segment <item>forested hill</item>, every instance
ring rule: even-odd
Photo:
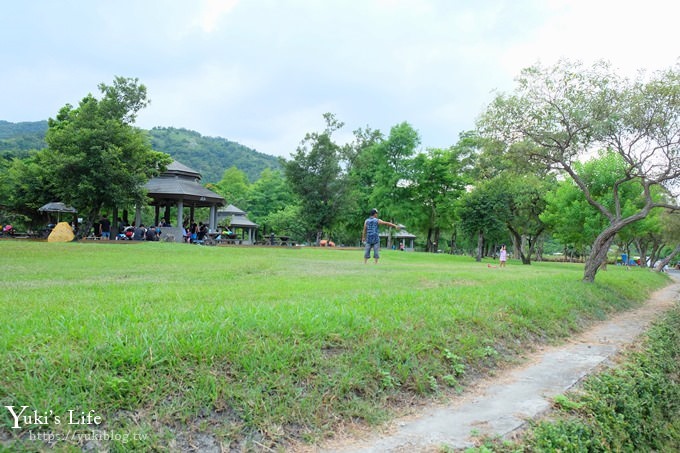
[[[21,158],[28,157],[28,150],[41,149],[45,147],[44,137],[48,127],[47,121],[27,122],[12,123],[0,120],[0,157],[7,157],[12,156]]]
[[[265,168],[279,169],[280,165],[276,157],[264,154],[232,141],[217,137],[205,137],[194,131],[183,129],[158,127],[148,131],[153,149],[167,153],[175,159],[202,174],[202,183],[218,182],[226,169],[235,166],[246,174],[250,181],[256,181]],[[44,138],[48,127],[46,121],[12,123],[0,120],[0,158],[18,157],[25,158],[30,150],[38,150],[47,147]]]
[[[280,165],[276,157],[261,153],[235,142],[219,137],[204,137],[197,132],[184,129],[156,127],[149,131],[153,149],[170,154],[176,160],[201,173],[203,183],[210,182],[218,182],[226,169],[234,166],[244,172],[252,182],[258,179],[262,171],[266,168],[279,169]]]

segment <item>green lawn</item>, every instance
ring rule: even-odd
[[[101,436],[94,445],[115,450],[181,448],[198,444],[242,448],[284,448],[292,441],[313,442],[330,435],[344,422],[380,423],[412,400],[441,397],[541,342],[557,341],[612,312],[635,306],[669,281],[666,276],[639,269],[629,271],[611,266],[590,285],[581,282],[583,265],[538,262],[526,267],[511,259],[506,269],[491,268],[468,257],[385,251],[379,265],[364,264],[361,250],[213,247],[160,243],[54,243],[0,240],[1,331],[0,336],[0,397],[2,405],[45,417],[20,421],[18,430],[10,410],[3,410],[0,438],[7,448],[33,450],[49,436],[58,450],[85,444],[94,427]],[[101,424],[69,424],[69,414],[99,416]]]

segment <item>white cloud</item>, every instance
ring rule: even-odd
[[[520,70],[540,60],[547,64],[561,57],[586,60],[607,58],[616,66],[628,68],[671,66],[678,56],[675,21],[680,11],[680,2],[649,0],[645,3],[599,0],[270,0],[133,1],[121,0],[115,4],[73,0],[62,5],[40,0],[36,2],[11,2],[2,10],[8,26],[0,28],[5,65],[0,73],[0,120],[29,121],[53,117],[66,102],[76,103],[89,92],[97,93],[97,83],[110,83],[115,76],[138,77],[148,88],[152,104],[138,115],[140,127],[167,126],[190,128],[206,135],[221,136],[269,154],[289,156],[307,133],[323,129],[323,113],[332,112],[347,125],[338,135],[339,142],[348,140],[353,129],[368,126],[388,134],[391,127],[406,120],[421,132],[423,147],[446,147],[456,142],[459,132],[471,128],[495,89],[510,90]]]
[[[206,34],[215,31],[222,16],[232,11],[236,7],[239,2],[238,0],[205,0],[200,3],[200,11],[196,23]]]

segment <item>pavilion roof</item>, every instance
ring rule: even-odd
[[[232,215],[229,224],[233,227],[244,227],[257,228],[259,225],[253,222],[245,216],[241,215]]]
[[[192,205],[198,207],[206,207],[216,204],[221,206],[226,203],[223,197],[216,193],[202,186],[199,182],[201,177],[199,173],[174,160],[168,167],[168,170],[159,176],[149,180],[145,186],[148,196],[154,200],[154,204],[164,201],[171,200],[176,201],[181,200],[186,204]]]

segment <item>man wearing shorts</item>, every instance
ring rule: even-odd
[[[369,216],[364,223],[362,235],[362,242],[365,242],[364,262],[366,265],[371,253],[371,249],[373,249],[373,257],[376,264],[378,263],[379,257],[380,242],[379,233],[379,225],[386,225],[394,228],[398,228],[398,226],[392,223],[384,221],[378,218],[378,209],[372,209]]]
[[[111,223],[106,214],[105,213],[99,223],[99,231],[102,240],[110,240],[110,237]]]

